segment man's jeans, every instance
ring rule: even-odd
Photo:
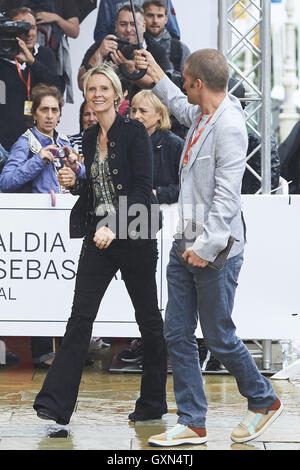
[[[195,268],[186,263],[178,253],[175,240],[170,255],[170,261],[167,269],[168,291],[168,301],[165,320],[165,337],[167,341],[173,372],[174,390],[179,416],[178,422],[182,424],[197,427],[205,427],[205,422],[207,406],[199,360],[199,353],[195,333],[198,317],[206,345],[212,353],[236,379],[240,393],[248,399],[248,408],[253,409],[260,409],[270,406],[277,397],[270,382],[259,372],[253,359],[248,350],[240,339],[235,335],[235,326],[231,317],[238,277],[243,261],[243,253],[228,259],[222,271],[218,271],[209,267],[203,268]]]

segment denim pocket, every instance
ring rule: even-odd
[[[237,282],[239,275],[243,262],[243,252],[234,257],[234,273],[236,281]]]

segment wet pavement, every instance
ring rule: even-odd
[[[173,391],[172,374],[168,374],[167,393],[169,412],[160,420],[133,423],[129,422],[127,416],[132,411],[139,392],[140,374],[126,373],[113,374],[107,371],[110,358],[109,349],[101,353],[92,366],[85,367],[80,387],[77,404],[69,426],[63,427],[50,422],[38,419],[32,407],[33,401],[43,382],[46,371],[33,369],[29,359],[21,360],[17,367],[0,367],[0,450],[118,450],[123,451],[158,450],[147,445],[147,439],[151,435],[163,432],[177,422],[176,407]],[[285,407],[284,412],[263,435],[247,444],[233,444],[229,437],[232,429],[241,421],[246,409],[246,400],[240,396],[234,378],[227,374],[204,374],[204,384],[209,404],[207,419],[208,442],[204,445],[194,446],[182,446],[179,450],[276,450],[300,450],[300,386],[285,380],[272,382]]]

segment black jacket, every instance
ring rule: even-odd
[[[27,91],[26,87],[20,78],[15,64],[1,58],[0,61],[0,80],[4,82],[6,101],[4,104],[0,103],[0,143],[9,151],[11,147],[17,140],[28,128],[33,126],[33,121],[32,117],[24,116],[24,103],[27,98]],[[46,47],[40,46],[36,55],[34,64],[22,71],[23,78],[27,82],[29,69],[31,72],[31,90],[37,83],[45,83],[49,85],[59,86],[60,82],[56,70],[56,61],[54,53],[50,48]]]
[[[279,187],[280,169],[280,160],[277,145],[274,137],[271,137],[271,189],[273,190]],[[261,182],[252,174],[248,168],[246,168],[243,178],[242,183],[242,194],[253,194],[257,192],[261,187]],[[249,166],[258,174],[261,176],[261,151],[259,148],[248,161]],[[254,150],[260,146],[261,142],[259,137],[255,134],[251,132],[248,136],[248,145],[247,156],[249,156]]]
[[[281,167],[281,176],[291,183],[289,186],[289,194],[300,194],[300,120],[293,128],[288,136],[280,145],[278,149],[280,157]]]
[[[145,243],[145,239],[154,238],[161,225],[159,221],[159,204],[152,191],[153,183],[153,159],[150,139],[144,125],[137,121],[118,115],[108,132],[108,162],[111,176],[118,200],[119,207],[117,213],[115,229],[116,238],[128,238],[135,245]],[[70,213],[70,238],[82,238],[87,232],[89,225],[95,223],[94,213],[95,207],[91,178],[91,166],[93,162],[96,150],[97,137],[99,132],[98,124],[86,130],[83,137],[83,153],[86,170],[86,180],[78,180],[78,188],[76,192],[81,195]],[[136,212],[139,208],[134,205],[142,205],[142,210],[146,211],[146,218],[142,217],[145,213]],[[137,218],[142,222],[136,231],[133,227]],[[146,238],[141,239],[147,231]],[[142,236],[137,235],[141,230]]]
[[[185,141],[170,131],[165,131],[157,130],[150,136],[152,144],[154,169],[153,178],[153,187],[156,191],[157,197],[160,204],[170,204],[178,202],[179,190],[179,165],[182,151]]]

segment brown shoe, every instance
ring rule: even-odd
[[[275,420],[279,416],[283,410],[283,406],[280,401],[278,397],[270,407],[264,409],[258,410],[248,410],[246,415],[244,419],[233,431],[230,437],[231,437],[232,441],[239,443],[249,441],[254,439],[261,435]]]

